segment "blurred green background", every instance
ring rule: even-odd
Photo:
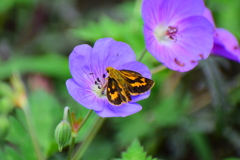
[[[65,147],[62,153],[58,153],[58,149],[54,137],[54,129],[61,120],[64,106],[68,106],[79,117],[84,117],[88,111],[72,99],[66,90],[65,81],[71,77],[68,67],[68,56],[75,46],[84,43],[92,45],[99,38],[108,37],[128,43],[139,57],[145,47],[142,30],[143,23],[140,10],[141,6],[141,0],[60,0],[56,1],[44,0],[0,0],[0,160],[32,160],[37,159],[29,136],[26,130],[26,121],[22,111],[12,99],[17,96],[11,84],[11,78],[13,74],[18,74],[26,86],[32,120],[41,149],[46,158],[50,160],[62,160],[66,159],[68,147]],[[156,83],[149,98],[141,101],[143,110],[133,115],[123,118],[107,118],[96,136],[82,158],[84,160],[108,160],[121,157],[121,153],[127,150],[128,146],[137,138],[148,154],[159,159],[174,160],[237,160],[240,156],[240,67],[239,63],[216,57],[212,57],[202,62],[194,69],[186,73],[175,72],[167,69],[152,76]],[[212,11],[217,26],[231,31],[239,40],[240,36],[240,0],[207,0],[206,4]],[[78,146],[86,136],[97,117],[94,112],[81,130],[77,139]],[[141,61],[151,69],[161,64],[148,53]]]

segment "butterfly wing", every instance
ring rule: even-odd
[[[120,70],[120,73],[124,76],[122,76],[128,83],[127,82],[128,89],[131,95],[139,95],[144,93],[151,89],[154,85],[156,83],[152,80],[144,77],[139,73],[134,71],[128,70]]]
[[[131,97],[129,92],[126,90],[124,86],[122,86],[120,87],[116,80],[113,78],[108,78],[107,93],[107,97],[109,102],[114,105],[118,106],[129,101],[131,101]]]

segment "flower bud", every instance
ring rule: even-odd
[[[55,130],[55,138],[58,144],[59,150],[61,152],[63,147],[68,144],[69,140],[70,142],[71,134],[71,127],[69,123],[65,120],[61,121],[58,125]]]

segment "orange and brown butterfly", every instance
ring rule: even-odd
[[[118,70],[111,67],[107,67],[106,69],[107,71],[109,76],[107,78],[108,80],[106,88],[106,92],[108,101],[113,105],[119,106],[120,105],[131,101],[131,95],[133,96],[140,95],[147,92],[148,91],[154,86],[155,82],[152,80],[142,76],[140,73],[134,71],[128,70]]]

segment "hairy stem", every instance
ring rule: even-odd
[[[72,139],[70,144],[69,153],[68,151],[68,156],[67,160],[71,160],[71,156],[74,148],[75,142],[75,141],[77,134],[74,130],[72,133]],[[81,123],[79,127],[77,132],[78,132],[90,116],[92,112],[92,110],[89,110],[83,121]],[[74,122],[72,122],[72,118],[70,118],[71,122],[70,120],[71,126],[72,126]],[[69,111],[68,109],[69,118],[71,116]],[[65,108],[66,110],[66,107]]]
[[[78,130],[79,131],[86,121],[90,116],[93,110],[89,110],[83,121],[81,123]]]
[[[138,59],[139,63],[143,58],[144,56],[147,51],[146,47],[142,52],[139,58]]]
[[[71,156],[74,148],[75,140],[76,137],[74,136],[72,136],[71,142],[68,154],[68,156],[67,160],[71,160]]]
[[[163,65],[160,65],[156,67],[152,69],[151,68],[151,73],[154,74],[163,70],[167,68]]]
[[[87,136],[82,143],[77,149],[72,159],[73,160],[80,160],[83,155],[90,144],[91,143],[93,139],[96,135],[98,131],[101,127],[105,119],[105,118],[98,117],[95,122],[95,123],[90,130]]]

